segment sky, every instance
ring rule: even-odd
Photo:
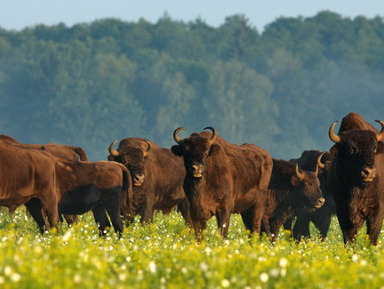
[[[166,12],[174,20],[188,22],[199,18],[209,25],[216,27],[224,23],[226,17],[237,14],[242,14],[248,19],[250,25],[257,28],[259,32],[263,31],[265,26],[280,17],[312,17],[320,11],[327,10],[337,13],[344,17],[353,18],[357,16],[364,16],[371,19],[377,16],[384,17],[384,0],[378,0],[266,0],[134,0],[0,0],[0,27],[7,30],[21,30],[26,27],[34,26],[39,24],[52,25],[63,23],[70,27],[79,23],[90,23],[96,20],[108,18],[115,18],[125,21],[136,22],[141,18],[155,24]]]

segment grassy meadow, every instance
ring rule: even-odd
[[[313,239],[297,244],[289,238],[288,232],[281,231],[278,241],[273,245],[264,237],[249,239],[238,214],[232,216],[228,239],[222,239],[217,233],[215,219],[210,219],[204,240],[200,243],[196,242],[193,234],[176,211],[168,215],[157,214],[153,223],[142,226],[136,218],[135,223],[125,229],[122,240],[111,230],[101,239],[91,214],[82,215],[78,224],[70,229],[63,223],[58,232],[51,232],[41,235],[34,222],[21,206],[12,217],[4,208],[0,213],[0,288],[83,288],[183,288],[313,288],[384,288],[384,233],[380,236],[378,246],[374,247],[370,246],[363,231],[359,234],[357,244],[344,246],[337,221],[333,220],[328,239],[324,242],[320,242],[316,230],[312,227]]]

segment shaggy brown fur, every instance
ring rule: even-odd
[[[227,237],[231,213],[240,213],[246,228],[252,233],[260,233],[262,219],[266,203],[268,185],[272,170],[272,160],[268,152],[253,144],[236,145],[229,143],[218,135],[212,143],[210,132],[192,133],[188,138],[178,141],[178,145],[171,148],[174,154],[183,156],[186,175],[184,182],[184,189],[190,204],[192,222],[197,239],[200,239],[207,222],[212,216],[216,216],[222,237]]]
[[[362,118],[356,114],[350,114],[343,119],[339,133],[340,141],[335,144],[331,149],[333,157],[331,164],[327,185],[335,200],[337,215],[344,238],[345,243],[355,241],[356,234],[365,221],[367,225],[367,233],[372,244],[376,245],[381,228],[384,215],[384,154],[380,144],[377,140],[377,132],[369,128],[366,123],[362,122]],[[345,130],[352,127],[355,128],[352,130]]]
[[[148,222],[152,220],[155,210],[161,210],[168,213],[176,205],[187,223],[191,223],[189,212],[189,205],[183,189],[183,183],[185,172],[182,158],[178,156],[173,155],[170,149],[163,148],[154,143],[144,139],[138,138],[126,138],[120,141],[117,151],[113,150],[113,142],[110,147],[108,159],[118,162],[127,167],[131,174],[133,185],[133,203],[135,214],[141,215],[141,222]]]

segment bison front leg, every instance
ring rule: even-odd
[[[358,229],[360,228],[363,222],[363,220],[357,220],[353,223],[344,212],[342,213],[338,213],[337,215],[341,230],[342,230],[344,242],[346,244],[355,242]]]
[[[261,230],[261,226],[264,214],[265,206],[259,205],[254,205],[241,213],[242,219],[246,229],[250,231],[251,234],[255,233],[260,236]]]
[[[198,219],[200,220],[192,220],[192,222],[195,233],[196,240],[199,242],[202,240],[203,234],[204,229],[205,231],[206,225],[206,220]]]
[[[379,236],[383,221],[383,211],[382,211],[377,214],[373,216],[370,216],[367,220],[367,233],[369,237],[371,244],[375,246],[377,245],[377,241]]]
[[[227,237],[230,221],[230,213],[229,209],[225,208],[226,209],[221,209],[219,213],[216,214],[218,228],[219,228],[221,236],[225,238]]]
[[[147,223],[151,221],[152,221],[154,213],[154,204],[148,200],[147,199],[144,203],[142,210],[140,213],[141,217],[141,223]]]
[[[59,218],[58,207],[58,202],[56,197],[57,196],[52,194],[44,198],[40,199],[43,210],[47,213],[47,217],[50,228],[54,228],[58,229]]]
[[[326,240],[328,231],[329,231],[330,226],[331,222],[331,218],[332,218],[331,214],[326,214],[328,215],[323,214],[325,215],[321,215],[321,218],[317,218],[313,219],[313,222],[316,228],[317,227],[319,229],[321,237],[321,240],[322,242]]]
[[[300,241],[302,238],[306,239],[311,237],[310,234],[309,225],[310,227],[310,222],[308,218],[304,216],[302,217],[298,217],[293,228],[293,237],[296,241]]]
[[[187,225],[192,225],[192,220],[190,214],[190,207],[189,202],[187,198],[186,197],[183,201],[178,204],[178,208],[184,219]]]

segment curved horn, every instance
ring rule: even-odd
[[[295,170],[296,168],[296,173],[297,177],[301,180],[303,179],[303,174],[300,173],[298,164],[296,164]]]
[[[173,134],[173,137],[176,142],[176,143],[181,144],[181,141],[179,137],[178,136],[178,132],[181,130],[185,130],[185,128],[181,127],[180,127],[176,129]]]
[[[212,135],[209,141],[211,145],[215,140],[217,135],[217,134],[216,130],[212,127],[208,126],[210,127],[205,127],[204,130],[208,129],[212,131]]]
[[[382,127],[381,131],[376,135],[377,142],[378,141],[379,141],[383,139],[384,137],[384,122],[380,120],[376,120],[376,122],[380,123]]]
[[[152,147],[150,141],[146,140],[146,142],[148,145],[148,147],[146,151],[143,151],[144,158],[145,157],[146,157],[150,154]]]
[[[334,131],[334,129],[337,123],[337,121],[335,121],[331,126],[329,130],[329,138],[335,143],[339,143],[341,139],[340,140],[340,136],[337,135]]]
[[[114,145],[116,144],[118,140],[116,140],[112,142],[109,147],[109,151],[110,155],[115,156],[113,157],[117,157],[119,154],[119,152],[118,151],[113,149]]]
[[[321,162],[321,160],[322,156],[326,153],[324,151],[322,154],[321,153],[317,159],[317,168],[325,169],[323,168],[325,168],[325,164]]]

